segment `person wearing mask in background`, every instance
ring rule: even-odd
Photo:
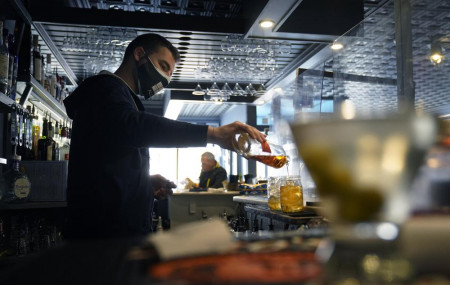
[[[197,147],[212,143],[219,145],[223,148],[232,150],[232,137],[239,132],[247,132],[253,138],[263,143],[266,137],[255,128],[240,122],[236,122],[218,127],[191,124],[168,119],[145,111],[138,95],[148,98],[159,92],[169,84],[171,76],[180,57],[177,49],[165,38],[156,34],[143,34],[134,39],[125,50],[123,61],[114,73],[103,71],[97,75],[86,79],[64,101],[67,113],[73,122],[68,175],[67,200],[67,222],[63,232],[66,239],[82,238],[138,237],[151,232],[152,228],[151,216],[156,185],[168,185],[168,181],[160,175],[150,175],[148,147]],[[159,196],[171,191],[170,187],[159,187]]]
[[[202,154],[201,159],[202,168],[201,173],[199,179],[199,188],[223,188],[223,181],[227,181],[227,173],[225,169],[219,165],[219,164],[215,159],[214,155],[210,152],[206,152]]]

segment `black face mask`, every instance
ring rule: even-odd
[[[170,77],[169,77],[158,69],[154,65],[146,54],[144,63],[137,63],[138,83],[138,88],[139,94],[143,96],[147,99],[160,91],[170,83]]]

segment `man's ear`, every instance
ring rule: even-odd
[[[135,48],[133,54],[134,60],[138,62],[139,60],[145,56],[145,51],[143,47],[139,46],[140,47]]]

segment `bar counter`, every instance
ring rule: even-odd
[[[249,221],[251,229],[257,228],[259,230],[273,230],[277,231],[288,230],[295,230],[301,228],[314,228],[326,225],[326,221],[322,218],[318,212],[317,207],[307,206],[299,213],[286,214],[281,211],[277,211],[269,209],[267,201],[268,201],[267,195],[242,195],[238,196],[234,196],[232,200],[238,204],[240,213],[244,215]]]

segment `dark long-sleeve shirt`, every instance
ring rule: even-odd
[[[202,146],[206,145],[207,126],[196,125],[172,120],[145,112],[142,104],[137,97],[121,79],[111,74],[103,74],[86,79],[64,102],[69,117],[73,120],[68,177],[68,222],[64,233],[66,237],[102,237],[133,236],[145,234],[151,231],[151,215],[153,204],[153,190],[150,184],[148,147],[171,147]]]
[[[226,180],[227,180],[227,174],[226,170],[222,167],[218,165],[215,168],[209,171],[205,171],[201,172],[199,179],[199,187],[202,188],[222,188],[223,186],[222,182]]]

